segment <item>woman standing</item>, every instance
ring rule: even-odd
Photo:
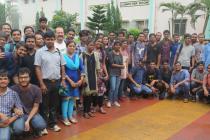
[[[110,70],[110,87],[109,98],[109,102],[107,103],[107,107],[111,107],[112,104],[116,105],[114,106],[120,107],[120,104],[118,102],[118,91],[121,79],[120,80],[121,73],[121,69],[125,68],[124,67],[123,62],[123,58],[120,52],[121,43],[119,41],[115,41],[114,43],[113,50],[109,55],[108,60],[109,58]]]
[[[94,52],[95,44],[94,42],[90,42],[87,46],[87,47],[86,51],[81,54],[81,57],[83,61],[84,65],[85,77],[83,85],[83,94],[82,92],[83,97],[84,115],[85,118],[89,119],[90,117],[94,117],[94,114],[92,114],[90,109],[91,105],[91,102],[96,99],[92,99],[95,97],[96,97],[98,89],[97,82],[98,72],[99,74],[100,69],[100,65],[99,60],[98,53]]]
[[[74,117],[73,119],[73,108],[75,104],[74,100],[79,99],[79,87],[82,85],[84,77],[84,72],[83,63],[77,53],[75,53],[76,45],[73,41],[71,41],[66,43],[67,49],[67,54],[64,55],[64,58],[66,62],[65,70],[66,72],[66,79],[68,94],[62,98],[62,112],[63,122],[65,125],[69,125],[72,123],[77,123],[77,121]]]
[[[99,112],[103,114],[105,114],[106,113],[104,109],[103,108],[103,104],[104,94],[106,91],[105,81],[109,80],[108,79],[108,75],[105,63],[106,55],[106,54],[103,48],[102,47],[102,41],[101,39],[97,39],[95,43],[95,52],[97,52],[99,57],[100,67],[101,71],[100,69],[97,82],[98,88],[98,93],[97,100],[97,104],[93,104],[94,107],[95,109],[98,104],[99,108]]]
[[[121,78],[120,76],[121,80],[119,90],[118,96],[121,101],[122,99],[123,94],[124,96],[123,90],[124,92],[127,77],[128,73],[128,61],[129,57],[128,48],[128,43],[125,39],[123,42],[122,40],[122,45],[120,50],[123,58],[123,65],[125,66],[121,71]]]

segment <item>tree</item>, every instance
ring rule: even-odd
[[[20,18],[18,8],[16,5],[12,5],[12,3],[11,2],[7,2],[6,6],[5,4],[6,10],[5,11],[6,21],[9,21],[10,22],[12,27],[15,28],[17,28],[18,30],[19,26],[19,16]]]
[[[195,28],[195,24],[198,18],[202,16],[203,15],[199,15],[195,14],[199,11],[201,11],[205,12],[206,16],[204,25],[203,32],[204,33],[207,27],[208,22],[210,14],[210,0],[200,0],[199,2],[195,2],[189,5],[189,11],[188,13],[191,17],[191,23],[194,28]]]
[[[54,16],[53,17],[52,21],[50,23],[51,27],[55,29],[55,28],[59,26],[59,27],[63,27],[64,31],[67,32],[67,30],[75,24],[76,20],[76,19],[78,15],[77,13],[73,14],[70,14],[64,11],[56,11]]]
[[[105,16],[106,10],[105,11],[104,6],[96,5],[98,6],[93,7],[92,11],[93,11],[92,17],[88,17],[88,20],[91,21],[87,23],[87,25],[91,30],[95,30],[98,34],[100,30],[104,30],[106,21],[106,14]]]
[[[172,30],[172,35],[174,32],[174,21],[176,18],[176,14],[175,14],[177,10],[177,6],[181,5],[181,4],[176,2],[173,2],[169,3],[161,3],[159,7],[162,8],[160,7],[164,7],[162,10],[162,12],[167,12],[167,11],[171,12],[171,16]]]
[[[122,25],[122,19],[120,11],[118,6],[115,7],[113,1],[113,0],[110,2],[112,3],[108,5],[107,10],[107,23],[105,25],[105,30],[109,32],[112,31],[119,31],[121,29]]]
[[[0,2],[0,25],[1,25],[6,22],[5,8],[5,4],[1,4]]]

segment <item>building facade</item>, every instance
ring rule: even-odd
[[[49,21],[51,20],[53,16],[55,11],[61,9],[71,14],[78,13],[79,15],[77,19],[78,26],[82,26],[82,28],[86,28],[85,24],[88,20],[87,17],[91,15],[91,8],[95,5],[105,5],[111,3],[111,0],[15,0],[18,1],[20,17],[20,29],[24,28],[24,26],[29,25],[35,25],[35,20],[36,12],[43,10],[45,14]],[[162,12],[162,8],[159,7],[160,4],[166,0],[114,0],[115,4],[118,4],[122,16],[123,22],[123,28],[128,29],[133,28],[137,28],[141,29],[149,27],[152,32],[161,32],[166,29],[172,29],[171,16],[171,12]],[[196,32],[198,33],[202,32],[204,24],[205,18],[205,14],[199,13],[203,16],[200,17],[195,25],[196,28],[193,28],[190,23],[190,17],[185,15],[184,20],[180,21],[180,17],[177,18],[174,23],[174,29],[175,33],[183,34],[184,33],[192,33]],[[194,2],[194,0],[177,0],[175,1],[180,2],[185,5]],[[174,0],[167,0],[167,2],[171,2]]]

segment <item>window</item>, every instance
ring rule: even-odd
[[[122,28],[127,29],[129,25],[129,21],[122,21]]]
[[[24,3],[27,4],[29,3],[29,0],[24,0]]]
[[[137,21],[136,22],[137,28],[139,29],[143,29],[148,27],[148,20],[139,20]]]
[[[181,35],[184,35],[186,31],[186,25],[187,19],[181,20],[182,19],[178,19],[174,20],[174,33]]]

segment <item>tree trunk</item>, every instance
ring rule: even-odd
[[[174,11],[172,9],[172,25],[171,23],[172,27],[172,36],[174,33]]]

